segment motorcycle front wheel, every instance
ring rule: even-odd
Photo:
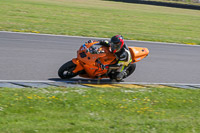
[[[62,79],[69,79],[74,77],[78,75],[78,73],[73,73],[73,71],[76,67],[76,63],[75,65],[72,61],[70,61],[66,63],[61,66],[58,71],[58,76]]]

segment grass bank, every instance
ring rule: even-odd
[[[0,131],[3,133],[23,133],[36,133],[77,132],[91,132],[100,133],[111,132],[116,133],[129,132],[140,133],[144,132],[173,133],[196,133],[200,132],[200,98],[199,100],[200,90],[165,88],[156,88],[152,87],[153,88],[74,88],[52,88],[34,89],[28,88],[22,89],[0,88]]]
[[[57,34],[81,36],[110,37],[116,34],[122,34],[127,39],[151,41],[172,42],[190,44],[200,44],[200,40],[199,36],[200,32],[200,10],[195,10],[185,9],[165,7],[137,4],[118,2],[99,0],[83,0],[85,1],[77,0],[0,0],[0,30],[4,31],[30,32],[39,33]]]

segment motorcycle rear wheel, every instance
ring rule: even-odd
[[[75,65],[72,61],[70,61],[66,63],[61,66],[58,71],[58,76],[62,79],[69,79],[74,77],[78,75],[78,73],[73,73],[73,71],[76,67],[76,63]]]
[[[130,64],[130,65],[126,71],[127,75],[126,77],[130,76],[135,70],[136,68],[136,64],[134,63],[135,64]]]
[[[112,73],[112,72],[108,74],[108,75],[110,79],[111,80],[115,80],[116,82],[120,82],[124,80],[122,79],[124,79],[131,75],[135,70],[136,68],[136,64],[134,63],[135,64],[130,64],[126,71],[126,75],[123,75],[125,76],[121,79],[119,80],[118,81],[116,77],[118,76],[116,75],[120,73],[118,72],[119,73],[116,72]]]

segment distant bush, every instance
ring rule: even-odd
[[[200,0],[159,0],[162,1],[172,1],[173,3],[173,1],[177,2],[181,2],[194,3],[200,3]]]

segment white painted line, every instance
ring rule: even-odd
[[[95,39],[99,40],[104,39],[108,39],[108,40],[111,38],[107,38],[91,37],[77,36],[63,35],[47,34],[38,33],[34,33],[20,32],[4,31],[0,31],[0,33],[10,33],[26,35],[27,33],[27,35],[31,35],[46,36],[50,36],[59,37],[63,37],[78,38],[91,39]],[[183,46],[196,47],[200,47],[200,45],[196,45],[182,44],[175,43],[159,42],[147,41],[131,40],[124,40],[126,41],[135,43],[134,42],[148,43],[153,44],[157,44],[162,45],[160,44],[169,45]]]
[[[140,84],[149,85],[147,84],[156,85],[193,85],[191,86],[195,85],[193,86],[197,85],[200,85],[200,84],[188,83],[154,83],[148,82],[150,83],[146,82],[123,82],[120,84]]]
[[[77,36],[63,35],[48,34],[36,33],[21,32],[17,32],[7,31],[0,31],[0,33],[9,33],[20,34],[24,35],[22,34],[32,35],[45,36],[49,36],[62,37],[78,38],[88,38],[101,39],[111,39],[109,38],[105,38],[91,37]]]
[[[55,82],[57,81],[43,80],[0,80],[0,82],[17,82],[15,83],[23,82],[28,83],[26,82],[33,83],[38,83],[36,82],[40,83],[44,83],[42,82],[46,83],[50,83]]]

